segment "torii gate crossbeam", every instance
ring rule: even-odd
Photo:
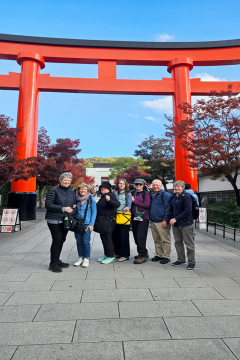
[[[0,75],[0,90],[19,90],[17,126],[23,126],[23,131],[19,133],[19,139],[24,145],[18,149],[20,158],[32,157],[37,155],[38,116],[39,92],[58,92],[81,93],[152,95],[173,95],[173,110],[175,119],[180,122],[184,116],[178,105],[184,102],[191,103],[191,95],[207,95],[213,90],[220,92],[227,89],[230,84],[234,92],[240,92],[240,82],[203,82],[199,79],[190,79],[189,73],[194,66],[208,66],[240,64],[240,40],[187,43],[168,43],[136,42],[80,40],[43,38],[0,34],[0,59],[15,60],[21,67],[21,73],[9,73],[9,75]],[[36,193],[36,179],[32,178],[27,181],[12,182],[11,192],[9,196],[9,205],[20,207],[20,215],[22,220],[28,220],[35,219]],[[48,74],[39,74],[48,62],[57,63],[90,64],[98,64],[98,78],[75,78],[53,77]],[[123,80],[117,79],[116,72],[117,65],[165,66],[173,78],[164,78],[160,80]],[[186,152],[175,139],[175,177],[191,184],[194,191],[198,190],[197,173],[187,165]]]

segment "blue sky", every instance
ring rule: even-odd
[[[236,39],[240,38],[240,2],[235,0],[229,2],[221,0],[201,1],[176,0],[168,1],[156,0],[86,1],[79,0],[61,1],[43,0],[37,2],[22,0],[13,0],[9,1],[1,0],[0,33],[5,34],[98,40],[141,41],[174,41],[178,42],[193,41],[211,41]],[[39,127],[44,126],[53,141],[60,137],[79,138],[81,142],[81,157],[91,157],[132,156],[138,144],[151,134],[157,137],[164,135],[164,113],[171,114],[172,108],[172,97],[147,96],[47,93],[40,93]],[[53,76],[80,77],[97,77],[97,65],[53,64],[46,63],[46,68],[40,73],[49,73]],[[117,78],[146,79],[159,79],[170,76],[165,67],[117,66]],[[218,67],[196,67],[190,72],[191,77],[200,77],[204,80],[224,79],[229,80],[240,80],[240,66],[220,66]],[[18,92],[0,90],[0,113],[12,117],[15,127],[17,115]],[[0,74],[8,74],[9,71],[20,72],[20,66],[14,61],[0,60]]]

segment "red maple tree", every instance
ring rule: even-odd
[[[210,99],[206,100],[202,99],[197,101],[195,105],[191,106],[187,103],[182,103],[179,107],[187,117],[179,123],[175,123],[174,119],[168,118],[171,122],[171,126],[167,126],[167,136],[176,136],[180,143],[190,154],[186,156],[190,167],[198,170],[202,173],[210,176],[214,179],[220,179],[229,181],[234,189],[236,195],[237,205],[240,206],[240,200],[239,191],[236,183],[238,175],[240,174],[240,137],[239,133],[240,125],[240,98],[233,94],[230,89],[226,92],[222,91],[219,95],[215,92],[210,93]]]
[[[83,168],[84,163],[83,159],[80,159],[76,156],[82,151],[79,149],[80,139],[72,140],[68,138],[64,139],[57,139],[56,144],[51,144],[51,140],[45,128],[41,127],[39,131],[38,142],[38,150],[37,157],[33,157],[22,160],[19,164],[18,170],[15,178],[16,180],[23,179],[23,172],[26,180],[31,177],[36,177],[36,182],[39,193],[39,201],[40,199],[39,207],[43,208],[43,189],[46,185],[55,186],[58,184],[60,175],[64,172],[71,172],[73,175],[73,182],[75,182],[81,177],[86,181],[92,181],[93,179],[86,176]]]
[[[18,132],[21,131],[21,128],[11,128],[10,126],[11,118],[4,115],[0,115],[0,182],[2,185],[11,180],[17,169],[17,161],[18,163],[16,147],[20,147],[22,145],[18,141]]]
[[[138,165],[134,165],[136,164],[132,165],[129,168],[125,169],[125,173],[121,174],[118,174],[115,180],[115,184],[117,183],[118,179],[124,178],[128,183],[129,184],[135,183],[134,182],[135,180],[139,178],[145,179],[149,177],[149,174],[138,170]]]

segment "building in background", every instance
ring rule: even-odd
[[[93,177],[95,178],[94,185],[100,185],[103,181],[107,181],[111,183],[112,184],[114,184],[114,178],[113,180],[109,180],[109,176],[112,169],[110,164],[102,163],[94,163],[92,168],[86,168],[86,175],[89,176]]]
[[[221,202],[225,203],[229,202],[230,199],[236,200],[236,196],[232,186],[229,181],[221,181],[220,179],[214,180],[209,176],[207,175],[202,174],[198,174],[198,185],[200,194],[207,196],[208,200],[214,202]],[[237,182],[237,186],[239,190],[240,187],[240,177],[238,177]]]

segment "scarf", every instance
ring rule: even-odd
[[[76,198],[79,203],[80,203],[80,207],[82,207],[89,197],[90,196],[88,192],[86,195],[82,196],[79,195],[81,194],[77,194]]]

